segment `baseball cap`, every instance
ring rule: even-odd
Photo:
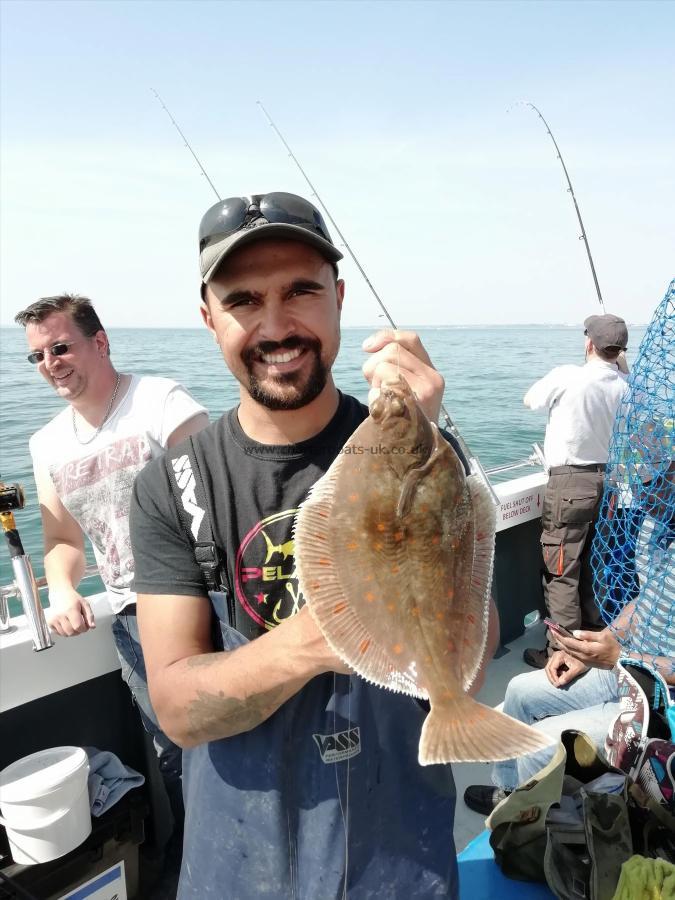
[[[208,283],[229,254],[240,247],[258,240],[279,238],[304,242],[318,251],[333,265],[344,256],[333,243],[321,213],[308,200],[283,191],[222,200],[210,207],[201,220],[199,231],[199,257],[202,282]]]
[[[595,347],[601,350],[606,350],[612,348],[626,349],[628,342],[628,331],[624,319],[611,314],[593,315],[584,320],[585,333],[591,340]]]

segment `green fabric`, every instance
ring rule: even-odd
[[[617,889],[612,900],[675,900],[675,865],[660,859],[653,859],[635,855],[623,864]]]

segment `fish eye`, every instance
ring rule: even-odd
[[[399,397],[393,397],[390,403],[390,410],[393,415],[398,416],[402,415],[405,409],[405,405]]]

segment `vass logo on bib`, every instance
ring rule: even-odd
[[[337,733],[328,735],[312,734],[319,749],[322,760],[325,764],[339,762],[345,760],[360,753],[361,749],[360,732],[359,726]]]

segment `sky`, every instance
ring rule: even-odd
[[[216,197],[150,89],[159,91],[223,198],[280,189],[309,196],[310,190],[255,102],[264,102],[398,325],[577,323],[600,309],[574,209],[554,146],[534,111],[517,101],[531,101],[543,112],[560,146],[581,209],[606,308],[633,323],[647,323],[675,273],[675,58],[672,53],[674,2],[388,2],[179,2],[107,0],[28,2],[2,0],[0,12],[0,325],[10,325],[16,311],[43,296],[72,290],[91,297],[107,327],[200,327],[197,256],[197,225]],[[348,285],[342,323],[377,327],[379,308],[353,262],[348,258],[340,269]]]

